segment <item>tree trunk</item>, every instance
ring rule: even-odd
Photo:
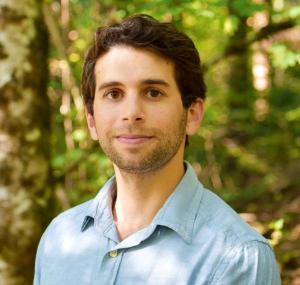
[[[49,153],[50,113],[49,102],[46,91],[48,74],[47,67],[48,35],[42,19],[42,1],[36,0],[0,0],[0,7],[0,218],[0,284],[32,284],[36,247],[43,228],[50,214],[45,211],[51,192],[49,182]]]
[[[255,99],[255,95],[252,84],[251,69],[249,60],[250,52],[247,46],[242,45],[246,42],[249,31],[246,22],[246,18],[240,17],[238,27],[234,34],[230,39],[229,46],[242,46],[244,49],[239,50],[239,54],[230,58],[228,62],[229,64],[228,73],[228,94],[227,92],[228,115],[226,137],[225,143],[228,150],[239,149],[247,149],[247,145],[252,137],[251,131],[255,122],[253,119],[253,104]],[[241,165],[241,161],[246,159],[244,153],[239,152],[234,155],[230,154],[222,164],[225,169],[230,169],[232,181],[234,181],[234,187],[227,185],[228,188],[235,188],[239,189],[244,187],[249,184],[253,173]],[[238,15],[238,12],[233,9],[229,9],[232,15]],[[237,210],[241,206],[238,200],[234,206]]]
[[[243,143],[247,138],[247,133],[244,128],[245,124],[248,125],[251,121],[253,98],[253,89],[250,74],[251,74],[249,66],[249,52],[247,48],[243,49],[239,55],[230,59],[229,75],[228,82],[230,90],[228,98],[228,105],[230,110],[228,123],[229,129],[228,137],[234,137],[238,142]],[[241,21],[236,32],[233,37],[231,37],[231,45],[237,45],[246,41],[247,35],[246,19],[241,19]]]

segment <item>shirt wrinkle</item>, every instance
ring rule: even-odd
[[[241,243],[235,243],[234,241],[232,247],[228,249],[219,263],[215,268],[210,280],[209,284],[218,284],[215,282],[218,282],[226,270],[229,266],[236,267],[233,262],[236,262],[236,259],[241,259],[242,255],[241,254],[242,251],[252,252],[250,251],[253,250],[252,257],[254,252],[264,252],[265,256],[269,254],[272,250],[271,246],[267,243],[261,240],[257,239],[250,239],[252,240],[247,240]],[[249,257],[245,256],[243,261],[248,263]],[[267,284],[278,284],[272,282],[270,279]],[[252,264],[248,264],[248,268],[251,269]],[[274,278],[274,274],[271,274],[271,278]],[[268,269],[272,272],[272,267]],[[272,256],[269,256],[271,261]]]

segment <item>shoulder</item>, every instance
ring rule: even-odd
[[[256,240],[250,240],[243,243],[239,243],[226,250],[219,263],[211,277],[211,284],[238,284],[242,285],[251,284],[278,285],[280,284],[280,276],[274,253],[270,246],[263,242]]]
[[[93,200],[88,201],[81,204],[71,208],[63,212],[53,219],[49,225],[46,231],[50,232],[56,228],[57,227],[62,227],[60,226],[68,227],[68,228],[73,226],[78,227],[78,222],[79,224],[79,229],[81,226],[81,222],[82,224],[83,220],[87,214]]]
[[[215,265],[210,278],[211,284],[267,284],[273,285],[281,284],[275,257],[272,249],[267,240],[246,223],[228,204],[215,194],[208,190],[204,189],[203,195],[199,205],[198,216],[196,220],[194,242],[201,246],[205,245],[209,250],[207,256],[212,260]]]
[[[66,235],[70,237],[80,233],[82,224],[86,215],[87,215],[90,205],[91,207],[92,200],[83,203],[79,205],[69,209],[63,212],[53,219],[43,234],[40,241],[38,251],[42,251],[46,244],[50,246],[60,245],[66,237]]]
[[[91,200],[77,206],[67,210],[56,217],[51,222],[43,234],[40,240],[37,251],[35,265],[35,269],[34,284],[40,284],[39,281],[41,275],[43,262],[49,258],[49,260],[53,260],[49,257],[55,256],[63,248],[67,246],[72,238],[76,237],[79,233],[84,219],[93,200]]]
[[[210,191],[211,190],[204,189],[201,201],[199,207],[197,221],[195,225],[195,231],[200,233],[204,230],[209,234],[213,235],[222,239],[225,244],[229,246],[232,244],[242,244],[248,241],[256,240],[263,243],[268,244],[268,241],[260,234],[244,221],[235,210],[231,207],[223,200],[215,194]]]

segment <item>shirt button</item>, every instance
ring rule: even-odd
[[[117,250],[113,250],[109,252],[109,256],[113,258],[117,257],[118,253],[118,251]]]

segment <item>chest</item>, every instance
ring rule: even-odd
[[[41,276],[41,284],[46,285],[72,284],[77,285],[87,284],[122,285],[133,284],[180,285],[185,284],[194,285],[192,284],[203,285],[210,284],[211,275],[219,260],[218,254],[213,253],[209,244],[203,243],[204,244],[196,243],[188,244],[181,239],[176,233],[170,231],[161,236],[155,235],[131,247],[118,248],[117,244],[109,239],[101,238],[93,239],[87,243],[79,240],[72,244],[67,250],[61,245],[56,245],[49,254],[43,265],[43,270]]]

